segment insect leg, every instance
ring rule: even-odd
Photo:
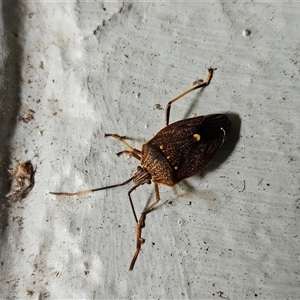
[[[128,147],[131,151],[122,151],[116,154],[119,156],[123,153],[129,155],[130,155],[140,160],[141,155],[141,151],[135,148],[130,145],[125,141],[125,137],[122,137],[116,134],[105,134],[105,137],[112,137],[118,140]]]
[[[146,241],[141,236],[143,226],[145,218],[145,215],[142,214],[140,219],[139,222],[136,223],[136,250],[134,254],[133,258],[131,262],[129,270],[133,270],[135,263],[141,249],[141,245]]]
[[[145,241],[146,240],[141,237],[142,231],[142,229],[143,227],[144,229],[146,216],[160,200],[160,198],[158,184],[155,183],[155,189],[156,199],[154,203],[153,203],[144,210],[141,215],[139,220],[136,224],[136,250],[134,254],[133,258],[131,262],[129,270],[131,270],[133,269],[137,258],[141,249],[141,246]]]
[[[196,85],[182,93],[173,99],[169,101],[166,107],[166,125],[169,125],[169,121],[170,111],[172,103],[173,103],[186,95],[191,92],[199,88],[204,87],[209,85],[212,78],[214,69],[213,68],[209,68],[208,70],[208,74],[204,82],[199,80],[195,82]]]
[[[134,151],[124,150],[122,151],[118,153],[117,152],[117,156],[119,156],[123,154],[127,155],[132,156],[137,159],[139,160],[142,158]]]
[[[155,192],[156,198],[155,202],[154,202],[149,206],[142,212],[142,215],[145,215],[149,213],[160,200],[159,188],[157,183],[154,183]],[[146,216],[144,219],[145,221]]]
[[[134,256],[130,265],[130,266],[129,270],[133,270],[135,262],[141,249],[141,246],[145,241],[141,236],[142,229],[144,226],[145,215],[141,215],[141,217],[139,221],[138,221],[135,210],[133,204],[131,196],[131,192],[135,190],[140,184],[133,186],[128,192],[128,195],[133,213],[136,221],[136,236],[137,234],[136,243],[136,250],[134,254]]]

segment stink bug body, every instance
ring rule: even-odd
[[[136,249],[129,269],[132,270],[141,248],[141,246],[145,241],[141,236],[145,223],[146,216],[160,200],[158,184],[163,184],[168,186],[172,186],[186,178],[190,177],[201,171],[211,159],[215,153],[223,144],[231,127],[231,122],[225,114],[215,114],[186,119],[178,121],[169,125],[170,108],[173,103],[192,91],[205,86],[209,85],[213,75],[213,69],[209,68],[207,77],[205,81],[197,81],[194,86],[170,101],[167,105],[166,110],[166,126],[156,134],[153,138],[143,145],[141,151],[131,146],[125,141],[125,137],[122,137],[116,134],[105,134],[106,137],[110,136],[118,140],[127,146],[128,150],[121,151],[116,155],[126,154],[132,156],[140,161],[140,165],[133,177],[122,183],[110,186],[70,193],[60,192],[51,192],[51,194],[62,196],[69,196],[78,195],[121,186],[125,185],[133,181],[135,185],[128,191],[128,195],[136,224]],[[146,183],[150,184],[152,180],[154,184],[156,200],[142,212],[138,220],[132,200],[131,194],[137,187]]]

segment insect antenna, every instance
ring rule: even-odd
[[[136,184],[131,188],[129,189],[128,194],[129,199],[131,207],[136,223],[136,236],[137,234],[136,243],[136,250],[133,257],[129,270],[132,270],[133,268],[139,253],[141,249],[141,245],[146,241],[141,236],[142,232],[142,228],[144,228],[145,224],[146,214],[151,211],[154,205],[156,205],[159,200],[158,187],[155,183],[156,201],[143,211],[139,220],[138,220],[133,203],[131,196],[131,193],[138,187],[146,183],[149,184],[151,183],[151,176],[149,172],[145,169],[138,165],[135,175],[130,178],[124,182],[119,184],[112,185],[110,186],[84,190],[71,193],[65,192],[50,192],[50,194],[61,196],[72,196],[85,194],[107,189],[123,186],[133,181]]]
[[[129,183],[133,180],[135,176],[134,176],[122,183],[117,184],[109,186],[92,189],[89,189],[75,192],[71,193],[65,192],[48,192],[51,194],[61,196],[71,196],[80,195],[84,194],[91,193],[102,190],[109,189],[117,187],[123,186]]]

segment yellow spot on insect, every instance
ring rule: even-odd
[[[168,161],[169,160],[171,156],[167,156]]]
[[[196,141],[200,141],[201,137],[199,134],[194,134],[193,136]]]
[[[163,149],[163,145],[160,145],[159,148],[162,149]]]
[[[178,166],[175,166],[174,169],[177,170],[178,170]]]

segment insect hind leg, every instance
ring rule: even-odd
[[[118,153],[116,154],[119,156],[123,154],[130,155],[128,156],[133,156],[135,158],[139,160],[141,159],[141,151],[133,147],[125,141],[126,136],[120,136],[116,134],[105,134],[105,137],[111,137],[116,139],[121,142],[127,147],[131,150],[125,150]]]
[[[194,82],[194,86],[191,88],[182,93],[173,99],[169,101],[166,107],[166,112],[165,116],[166,120],[166,126],[169,125],[169,121],[171,105],[175,102],[191,92],[199,88],[208,86],[213,76],[214,69],[209,67],[207,76],[205,80],[197,80]]]

